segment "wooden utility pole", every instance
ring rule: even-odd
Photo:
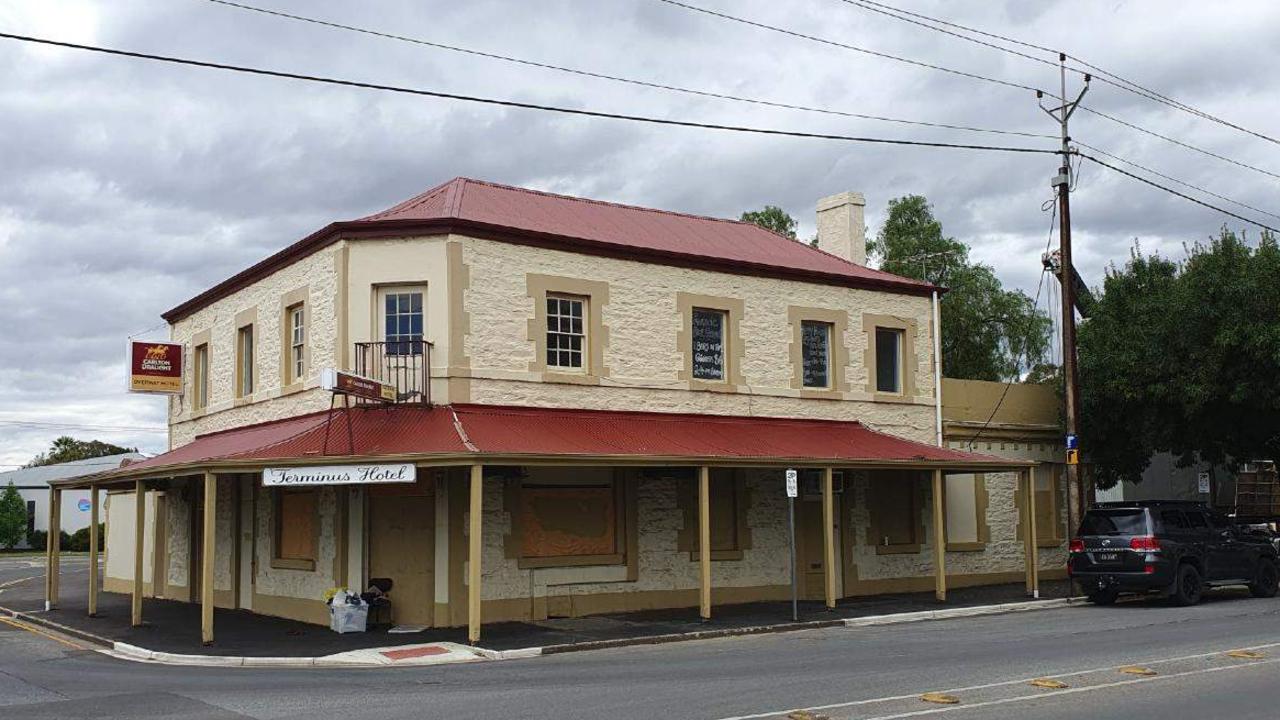
[[[1072,254],[1070,203],[1071,178],[1069,119],[1089,88],[1090,75],[1086,74],[1084,86],[1074,101],[1067,101],[1065,54],[1060,53],[1060,106],[1054,109],[1040,107],[1059,123],[1061,136],[1061,163],[1058,174],[1053,178],[1052,185],[1056,188],[1059,216],[1060,245],[1059,277],[1062,295],[1062,365],[1065,388],[1065,405],[1067,446],[1074,444],[1079,431],[1079,389],[1076,357],[1075,294]],[[1068,449],[1067,473],[1069,493],[1075,492],[1075,503],[1068,502],[1068,526],[1073,529],[1087,506],[1087,499],[1078,463],[1078,454]],[[1038,98],[1044,97],[1038,92]]]

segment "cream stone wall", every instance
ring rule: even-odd
[[[107,493],[105,513],[106,553],[104,564],[104,579],[123,581],[132,584],[134,576],[135,518],[135,492],[117,493]],[[151,584],[154,558],[155,538],[155,494],[147,491],[144,495],[145,513],[143,555],[143,576],[147,585]]]
[[[321,601],[325,591],[343,582],[335,577],[335,559],[337,555],[337,513],[338,509],[337,492],[333,487],[321,488],[318,500],[319,532],[315,569],[311,571],[272,567],[274,528],[273,494],[270,488],[258,487],[257,500],[256,535],[257,574],[255,580],[255,592],[260,595]]]
[[[855,420],[917,440],[931,441],[935,434],[929,298],[649,264],[459,237],[471,282],[464,294],[471,332],[464,339],[470,378],[470,401],[488,404],[525,404],[621,410],[640,409],[694,413],[780,415]],[[541,374],[530,370],[537,346],[528,329],[540,298],[529,297],[527,274],[551,275],[607,283],[609,298],[602,310],[608,340],[603,362],[609,375],[583,378],[587,383],[541,383]],[[736,393],[691,390],[691,382],[680,378],[685,350],[679,346],[683,317],[676,304],[678,292],[743,300],[741,385]],[[849,361],[843,372],[850,389],[833,399],[802,398],[791,382],[796,374],[788,353],[794,334],[787,315],[790,305],[848,312],[846,337],[834,339],[847,347]],[[914,396],[886,401],[867,391],[869,376],[865,361],[869,339],[862,322],[864,315],[890,315],[915,323]]]
[[[171,492],[166,503],[167,555],[168,566],[166,571],[167,585],[190,588],[191,534],[191,504],[183,499],[179,492]]]
[[[171,341],[184,344],[184,394],[170,399],[170,448],[190,442],[198,434],[297,415],[326,408],[330,396],[316,389],[320,369],[335,366],[338,355],[338,289],[346,243],[340,242],[310,255],[237,292],[191,314],[170,326]],[[281,396],[283,298],[284,294],[306,287],[307,342],[311,353],[303,391]],[[236,315],[256,309],[255,336],[256,373],[255,392],[246,400],[235,398],[235,373]],[[203,411],[193,411],[190,398],[194,380],[192,339],[206,330],[209,334],[209,403]]]

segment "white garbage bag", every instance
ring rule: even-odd
[[[357,605],[336,602],[330,606],[330,626],[333,631],[338,633],[365,632],[367,627],[368,609],[368,604],[362,601]]]

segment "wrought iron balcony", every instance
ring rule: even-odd
[[[432,343],[419,339],[355,343],[354,372],[358,375],[395,386],[398,403],[431,404],[430,374]]]

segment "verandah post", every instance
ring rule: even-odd
[[[470,480],[468,575],[468,641],[474,644],[480,639],[481,625],[481,575],[483,482],[483,465],[471,465]]]
[[[699,545],[700,575],[700,616],[705,621],[709,621],[711,617],[711,562],[710,517],[709,502],[710,504],[709,467],[702,465],[699,469],[698,488]]]
[[[945,519],[943,497],[944,488],[943,471],[939,469],[933,471],[932,494],[935,578],[935,596],[938,601],[945,601],[947,596],[946,569],[946,556]]]
[[[50,492],[50,516],[47,540],[46,579],[46,609],[51,609],[57,607],[59,597],[60,563],[60,549],[61,489],[53,488]]]
[[[89,617],[96,617],[99,588],[98,566],[99,562],[99,537],[98,533],[99,521],[99,494],[97,485],[90,485],[90,523],[89,546],[89,592],[87,613]]]
[[[823,470],[822,496],[824,529],[824,553],[823,557],[826,607],[833,610],[836,606],[835,569],[835,550],[834,527],[835,523],[833,481],[834,472],[832,468],[828,467]]]
[[[145,510],[145,486],[143,480],[135,480],[135,517],[134,550],[134,570],[131,609],[131,625],[135,627],[142,625],[143,573]]]
[[[201,636],[203,645],[211,645],[214,640],[213,628],[214,610],[214,561],[216,554],[216,517],[217,491],[216,476],[207,470],[204,474],[204,491],[202,529],[201,578]]]

